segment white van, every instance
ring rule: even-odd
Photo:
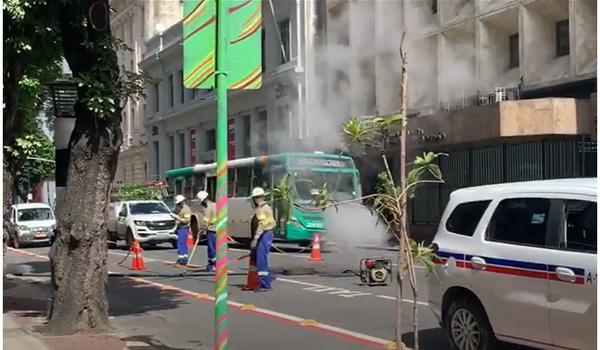
[[[56,220],[51,207],[43,203],[24,203],[12,205],[9,210],[8,226],[9,244],[16,248],[23,247],[27,245],[40,244],[50,245],[56,228]]]
[[[494,349],[497,340],[546,349],[596,349],[597,278],[597,179],[580,179],[552,180],[502,184],[461,189],[452,193],[433,242],[437,252],[435,272],[429,278],[429,305],[449,335],[453,349],[470,350]]]

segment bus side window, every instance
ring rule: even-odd
[[[253,182],[252,187],[261,187],[266,190],[269,189],[269,173],[267,168],[259,167],[261,168],[255,167],[254,170]]]
[[[197,193],[203,189],[204,189],[204,176],[201,174],[194,174],[193,176],[192,193],[192,198],[194,199]]]
[[[230,198],[235,196],[235,169],[229,169],[228,172],[228,182],[227,187],[228,193],[228,197],[230,197]]]
[[[193,192],[193,188],[192,183],[193,179],[192,175],[187,175],[189,176],[186,176],[184,182],[184,195],[190,200],[195,198],[195,196]]]
[[[251,168],[237,168],[237,173],[236,196],[239,197],[248,197],[250,193],[251,181]]]
[[[207,186],[206,190],[209,194],[209,196],[211,199],[215,199],[216,198],[215,194],[216,188],[216,177],[214,176],[210,176],[212,177],[207,177]]]
[[[176,179],[175,182],[175,188],[176,194],[181,194],[182,192],[182,179]]]

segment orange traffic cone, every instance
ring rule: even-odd
[[[258,276],[257,271],[256,263],[254,254],[253,253],[250,257],[249,261],[249,265],[247,277],[247,282],[246,286],[242,287],[243,292],[244,291],[253,291],[259,288],[260,285]]]
[[[312,244],[310,260],[313,261],[323,261],[323,259],[321,255],[320,240],[320,234],[316,232],[313,236],[313,240]]]
[[[192,249],[195,243],[192,233],[191,229],[188,228],[188,234],[187,238],[186,245],[188,249]]]
[[[143,250],[142,249],[137,241],[133,241],[132,245],[130,250],[134,255],[130,269],[136,271],[140,270],[144,270],[146,269],[142,255]]]

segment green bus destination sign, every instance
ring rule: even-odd
[[[352,168],[352,164],[351,160],[345,159],[334,159],[322,158],[307,157],[303,158],[290,158],[289,163],[290,167],[308,167],[306,168],[315,167],[343,168]]]

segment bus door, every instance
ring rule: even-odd
[[[274,212],[274,216],[277,223],[277,226],[275,234],[278,238],[285,238],[285,234],[291,208],[288,207],[289,204],[287,198],[272,199],[271,205]],[[279,187],[286,174],[285,168],[281,165],[277,166],[270,167],[270,188],[271,190],[275,189]],[[286,187],[289,189],[290,182],[288,182]]]

